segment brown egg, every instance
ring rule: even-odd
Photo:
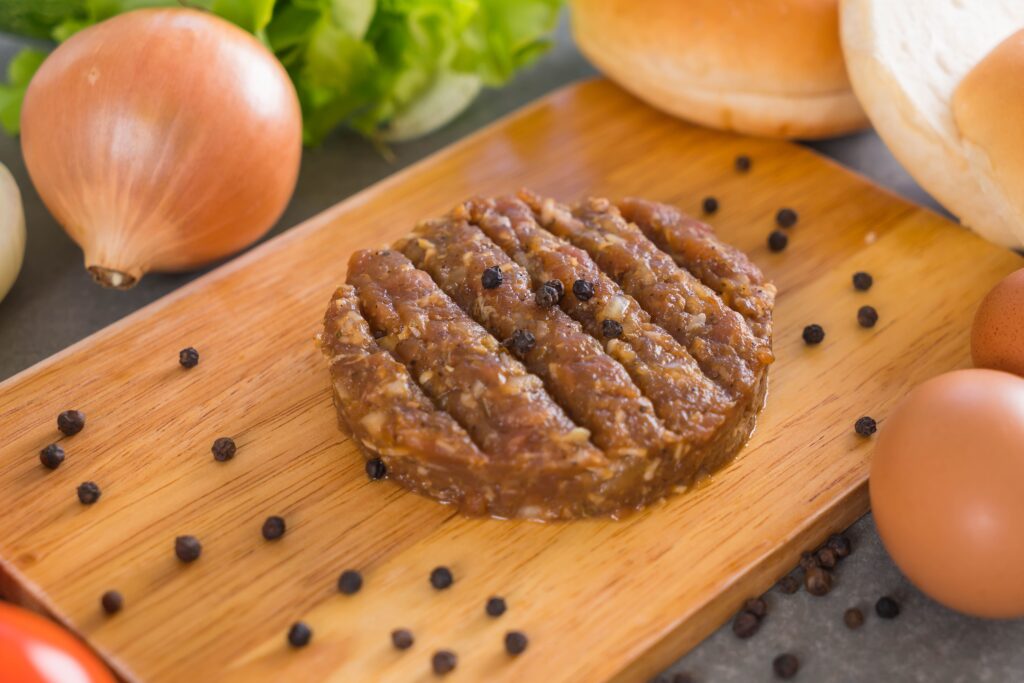
[[[951,372],[924,382],[909,393],[895,411],[882,425],[871,465],[870,496],[877,528],[887,550],[904,574],[925,593],[949,607],[978,617],[1007,618],[1024,616],[1024,378],[983,368]]]
[[[981,303],[976,313],[972,328],[971,347],[974,366],[1002,370],[1024,376],[1024,268],[1009,275],[991,290]]]

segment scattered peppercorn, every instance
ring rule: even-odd
[[[190,369],[199,364],[199,353],[195,348],[191,347],[183,348],[179,353],[179,364],[186,369]]]
[[[900,611],[899,604],[892,598],[888,596],[883,596],[875,603],[875,610],[878,616],[884,619],[894,619],[899,615]]]
[[[307,646],[312,637],[312,630],[303,622],[299,621],[294,623],[290,628],[287,637],[288,643],[295,648],[301,648]]]
[[[794,655],[787,652],[776,657],[773,661],[773,669],[776,676],[781,679],[787,680],[793,678],[797,673],[799,669],[799,659]]]
[[[843,617],[845,625],[851,630],[855,630],[861,627],[865,620],[864,616],[861,610],[857,608],[850,608],[845,611]]]
[[[365,472],[370,480],[379,480],[384,478],[387,474],[387,466],[381,458],[371,458],[365,464]]]
[[[269,516],[265,521],[262,528],[262,535],[267,541],[276,540],[282,537],[286,530],[285,520],[279,516]]]
[[[65,458],[65,451],[59,444],[53,443],[48,445],[40,451],[40,462],[48,469],[53,470],[61,465]]]
[[[802,552],[799,566],[806,571],[810,571],[818,566],[817,560],[814,553],[810,552]]]
[[[482,274],[481,279],[482,286],[486,289],[494,289],[501,285],[503,281],[503,275],[499,266],[492,266],[485,269]]]
[[[736,170],[740,172],[745,172],[750,170],[751,166],[751,160],[749,156],[745,155],[740,155],[735,158],[734,165]]]
[[[84,428],[85,422],[85,416],[81,411],[75,410],[62,411],[58,416],[57,423],[59,431],[68,436],[72,436],[78,433]]]
[[[432,667],[435,674],[442,675],[448,674],[456,668],[457,662],[457,656],[453,652],[446,650],[441,650],[434,653],[432,660]]]
[[[785,594],[795,594],[799,589],[800,584],[798,579],[791,575],[787,575],[779,581],[777,585],[780,591]]]
[[[873,306],[866,305],[859,308],[857,314],[857,319],[860,326],[866,328],[870,328],[874,327],[878,320],[878,315],[877,311]]]
[[[805,572],[805,587],[808,592],[815,596],[823,596],[830,592],[832,585],[832,574],[828,570],[818,567],[816,567]]]
[[[485,607],[485,611],[488,616],[494,617],[498,617],[504,614],[507,608],[506,601],[500,597],[495,596],[488,599]]]
[[[760,629],[760,620],[756,614],[745,610],[741,610],[734,619],[732,625],[732,629],[734,633],[738,638],[745,639],[753,636]]]
[[[520,329],[516,329],[511,336],[503,342],[504,346],[509,349],[517,356],[521,358],[525,356],[536,344],[535,336],[528,330]]]
[[[516,656],[520,655],[527,649],[528,643],[528,639],[526,635],[519,631],[508,631],[505,636],[505,648],[509,655]]]
[[[87,481],[80,484],[77,489],[78,500],[85,505],[91,505],[98,501],[101,495],[101,491],[98,485],[91,481]]]
[[[834,534],[829,537],[826,545],[833,550],[839,559],[843,559],[851,554],[852,548],[849,538],[840,534]]]
[[[175,554],[180,561],[184,563],[190,563],[196,560],[200,557],[202,549],[201,542],[194,536],[190,535],[176,536],[175,543]]]
[[[561,280],[555,279],[546,282],[545,285],[549,286],[553,288],[557,291],[558,297],[558,301],[560,302],[564,296],[565,292],[564,286]]]
[[[705,214],[713,214],[718,210],[719,206],[718,200],[714,196],[709,196],[704,198],[702,202],[702,208]]]
[[[855,421],[855,432],[859,435],[865,437],[869,437],[877,431],[877,424],[875,420],[868,416],[864,416]]]
[[[816,345],[821,343],[825,337],[825,331],[819,324],[812,324],[805,327],[802,334],[802,338],[807,345]]]
[[[861,291],[866,291],[870,289],[873,284],[873,277],[867,272],[860,271],[853,274],[852,279],[854,288]]]
[[[789,228],[797,224],[798,216],[797,212],[790,208],[781,208],[776,215],[776,223],[783,228]]]
[[[594,284],[585,280],[579,279],[574,282],[572,289],[575,296],[582,301],[587,301],[594,296]]]
[[[535,300],[538,306],[542,308],[550,308],[556,306],[560,301],[561,297],[558,290],[549,283],[545,283],[538,288],[535,293]]]
[[[618,322],[611,319],[605,319],[602,323],[602,332],[605,337],[610,338],[620,338],[623,332],[623,326]]]
[[[391,632],[391,640],[394,647],[399,650],[405,650],[411,647],[414,643],[414,638],[412,632],[407,629],[397,629]]]
[[[123,597],[118,591],[112,590],[108,590],[101,596],[101,605],[103,610],[106,614],[111,615],[118,613],[123,608]]]
[[[357,593],[362,588],[363,580],[361,574],[357,571],[349,569],[342,572],[338,580],[337,585],[339,592],[346,595],[351,595]]]
[[[231,460],[235,455],[237,449],[234,441],[229,437],[221,437],[216,439],[211,448],[211,451],[215,459],[219,462],[225,462]]]
[[[783,232],[779,230],[775,230],[770,233],[767,240],[768,248],[773,252],[781,252],[788,246],[788,236]]]
[[[765,617],[767,613],[767,602],[762,598],[750,598],[744,604],[744,610],[753,614],[759,619],[761,619]]]
[[[452,573],[446,566],[439,566],[432,570],[430,577],[430,582],[433,587],[438,590],[443,590],[449,588],[454,581]]]
[[[838,557],[832,549],[827,547],[823,547],[817,551],[815,556],[818,566],[827,569],[833,569],[836,565],[838,561]]]

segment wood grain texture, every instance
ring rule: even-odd
[[[970,315],[984,293],[1022,260],[794,145],[711,132],[666,118],[602,81],[570,87],[352,198],[0,386],[0,554],[7,591],[52,613],[78,631],[128,679],[151,681],[431,681],[430,655],[445,646],[460,656],[452,681],[636,681],[652,675],[723,622],[747,597],[761,593],[796,562],[800,552],[864,514],[870,441],[854,436],[852,422],[866,413],[882,420],[909,386],[940,372],[967,365]],[[327,370],[311,339],[352,250],[395,240],[421,218],[441,213],[466,196],[512,191],[525,184],[558,197],[635,194],[675,203],[696,214],[703,195],[717,195],[722,206],[712,221],[724,238],[746,250],[780,288],[768,403],[754,438],[738,459],[702,488],[620,522],[592,521],[545,525],[464,518],[386,482],[367,482],[362,457],[336,425]],[[68,458],[56,472],[42,469],[36,453],[56,438],[55,415],[70,407],[86,412],[87,428],[62,441]],[[801,212],[787,251],[774,255],[764,246],[777,209],[786,204]],[[184,567],[173,556],[173,538],[189,532],[205,545],[201,560]],[[299,618],[314,629],[313,644],[299,652],[285,646],[285,632]],[[363,571],[365,588],[353,597],[336,592],[336,576],[347,567]],[[513,661],[501,647],[507,629],[521,629],[531,637],[528,652]],[[273,544],[259,536],[262,520],[273,513],[287,518],[288,534]],[[235,460],[218,464],[208,450],[215,437],[227,435],[239,443]],[[457,582],[444,593],[431,589],[427,574],[438,564],[451,566]],[[104,618],[98,598],[111,587],[125,594],[124,612]],[[90,508],[78,504],[74,487],[86,479],[102,486],[102,499]],[[390,648],[389,632],[399,626],[415,631],[416,645],[402,654]],[[828,336],[820,347],[804,347],[799,332],[810,321],[824,325]],[[881,319],[873,331],[858,328],[855,310],[865,302],[877,306]],[[506,596],[510,610],[498,620],[484,616],[484,602],[492,593]],[[201,350],[201,364],[188,372],[177,366],[177,351],[190,344]],[[876,285],[867,293],[853,291],[849,277],[862,268],[873,273]],[[751,154],[754,168],[745,175],[732,170],[739,153]]]

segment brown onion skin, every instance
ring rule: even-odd
[[[85,252],[85,265],[101,284],[127,289],[147,271],[176,271],[192,269],[236,252],[261,237],[279,218],[294,191],[301,155],[302,129],[299,101],[288,75],[273,55],[254,36],[213,15],[193,9],[141,9],[117,16],[74,35],[49,56],[30,83],[22,109],[22,150],[32,181],[49,210]]]

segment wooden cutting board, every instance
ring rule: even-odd
[[[460,657],[451,681],[635,681],[659,671],[727,619],[747,597],[766,591],[807,550],[867,511],[866,479],[872,441],[855,436],[852,423],[864,414],[883,420],[900,396],[922,379],[969,363],[968,332],[972,312],[986,290],[1023,262],[928,211],[917,208],[799,146],[711,132],[660,115],[604,81],[571,86],[351,198],[184,288],[0,385],[0,556],[8,595],[51,613],[84,636],[125,679],[145,681],[431,681],[430,654],[447,647]],[[353,249],[389,242],[468,195],[511,192],[523,184],[570,201],[583,195],[644,195],[699,213],[700,199],[713,193],[722,206],[711,220],[725,239],[748,251],[779,286],[775,351],[768,402],[754,437],[737,460],[700,489],[624,520],[548,524],[472,519],[364,475],[362,457],[336,426],[325,363],[312,343],[323,313]],[[55,417],[67,407],[83,410],[89,423],[80,435],[61,439],[68,460],[53,473],[40,467],[37,452],[56,438]],[[765,241],[781,206],[795,207],[801,216],[785,253],[769,253]],[[173,538],[180,534],[197,534],[205,548],[200,560],[185,567],[173,557]],[[313,642],[300,652],[285,646],[286,630],[298,618],[312,626]],[[362,570],[366,584],[355,596],[339,595],[334,582],[346,567]],[[529,634],[529,650],[515,660],[503,653],[503,635],[510,628]],[[214,462],[209,445],[223,434],[236,438],[239,453],[230,463]],[[275,544],[261,539],[261,523],[272,513],[285,516],[289,532]],[[125,594],[125,611],[108,619],[100,612],[99,595],[112,587]],[[430,588],[428,572],[442,563],[452,568],[456,584],[444,593]],[[87,479],[102,486],[102,499],[90,508],[78,503],[74,488]],[[397,626],[412,629],[417,643],[405,653],[392,649],[388,634]],[[828,335],[820,347],[805,347],[800,330],[811,321],[823,325]],[[865,303],[877,307],[881,320],[872,331],[858,328],[855,311]],[[203,361],[190,372],[177,366],[178,349],[197,346]],[[510,610],[498,620],[484,616],[485,600],[505,595]],[[851,288],[851,274],[870,270],[876,283],[867,294]],[[732,161],[740,153],[753,157],[752,171],[738,174]]]

